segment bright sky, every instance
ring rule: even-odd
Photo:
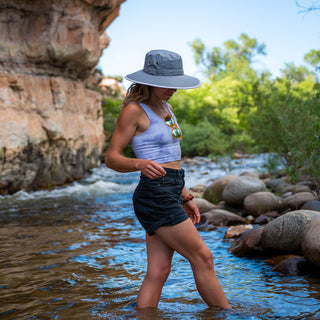
[[[267,55],[258,57],[259,62],[254,66],[259,69],[268,69],[275,76],[279,75],[286,62],[293,62],[297,65],[304,65],[303,56],[312,49],[320,49],[320,11],[316,11],[306,14],[300,13],[295,0],[155,0],[126,0],[121,6],[120,14],[113,22],[106,31],[111,40],[109,47],[105,49],[98,66],[105,75],[125,75],[143,68],[145,54],[152,49],[165,49],[177,52],[182,56],[185,74],[201,77],[200,69],[194,62],[192,50],[189,45],[194,39],[200,38],[208,49],[217,46],[221,47],[223,42],[232,39],[237,41],[240,34],[245,33],[261,42],[265,42]],[[305,3],[318,2],[314,0],[304,0]],[[130,83],[124,80],[123,84],[126,88]]]

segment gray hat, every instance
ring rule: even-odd
[[[144,67],[143,69],[125,76],[125,79],[132,82],[157,87],[177,89],[191,89],[200,86],[200,81],[196,78],[184,74],[182,60],[181,56],[175,52],[164,50],[152,50],[146,54],[145,59]]]

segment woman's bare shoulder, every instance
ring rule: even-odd
[[[125,126],[130,125],[139,126],[141,119],[144,115],[144,111],[140,105],[136,102],[130,102],[130,103],[123,107],[118,118],[118,122],[119,122]]]
[[[133,101],[127,104],[127,105],[123,107],[123,110],[128,109],[134,111],[141,111],[142,109],[142,108],[138,102]]]

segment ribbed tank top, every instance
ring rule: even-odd
[[[140,105],[148,116],[150,123],[148,128],[143,132],[133,137],[131,141],[131,144],[137,158],[142,159],[146,159],[155,161],[159,163],[163,163],[181,160],[180,139],[174,139],[171,133],[173,129],[165,123],[164,119],[160,117],[156,114],[145,104],[140,102]],[[165,104],[166,107],[177,125],[178,126],[176,118],[171,109]]]

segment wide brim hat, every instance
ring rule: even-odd
[[[174,52],[166,50],[152,50],[146,54],[145,58],[144,67],[143,69],[125,76],[125,79],[132,82],[157,87],[175,89],[190,89],[199,87],[201,83],[199,79],[184,74],[182,59],[180,55]]]

